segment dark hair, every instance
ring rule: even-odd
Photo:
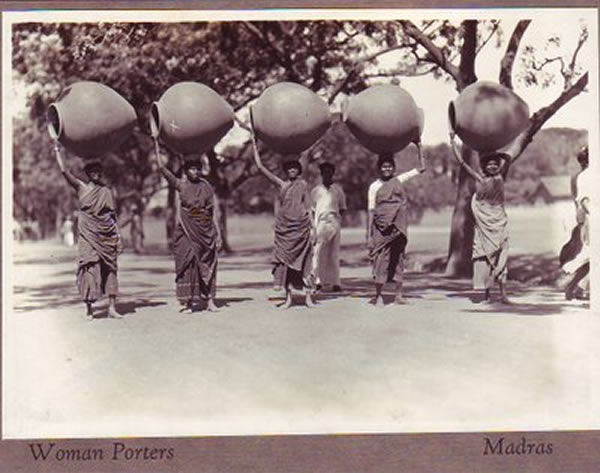
[[[508,161],[510,159],[510,155],[500,152],[489,152],[484,154],[480,155],[480,165],[483,166],[489,162],[489,161],[493,160],[497,161],[506,160]]]
[[[577,160],[580,164],[583,162],[588,162],[589,160],[589,152],[588,147],[587,145],[579,149],[577,156]]]
[[[83,168],[85,174],[89,177],[91,173],[95,171],[101,173],[103,170],[101,163],[98,161],[93,161],[86,164],[85,163],[84,170]]]
[[[396,165],[395,162],[393,154],[380,154],[378,157],[377,163],[377,167],[380,168],[385,163],[389,163],[395,168]]]
[[[196,167],[202,169],[203,167],[202,161],[201,158],[195,157],[194,158],[184,159],[183,164],[184,170],[187,170],[186,171],[192,167]]]
[[[283,169],[287,172],[287,170],[292,168],[296,168],[299,172],[301,174],[303,170],[302,167],[301,163],[297,160],[287,160],[289,161],[284,161],[282,164]]]
[[[325,162],[321,164],[320,163],[319,168],[321,173],[325,173],[328,172],[334,173],[336,168],[334,164],[333,163]]]

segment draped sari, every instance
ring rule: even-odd
[[[121,244],[116,221],[115,207],[111,191],[106,187],[91,183],[80,182],[78,193],[80,205],[77,224],[78,232],[78,258],[77,284],[82,299],[87,302],[95,302],[103,293],[112,296],[116,296],[118,290],[117,273],[117,259]]]
[[[211,186],[204,178],[195,183],[185,179],[178,179],[176,187],[179,192],[180,201],[179,212],[174,237],[174,249],[176,272],[176,294],[180,302],[194,302],[214,296],[216,292],[217,247],[217,229],[213,220],[214,206],[214,194]]]
[[[273,260],[273,273],[276,287],[282,287],[291,284],[299,289],[310,285],[309,278],[311,271],[311,261],[312,255],[311,232],[310,203],[307,183],[302,178],[290,182],[286,182],[279,192],[276,212]]]
[[[384,182],[376,192],[371,231],[372,239],[369,255],[372,265],[373,277],[376,283],[381,284],[388,282],[402,282],[404,263],[404,252],[407,241],[407,200],[402,183],[396,177]]]

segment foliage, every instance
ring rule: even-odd
[[[162,185],[149,157],[152,150],[147,117],[151,105],[170,85],[187,80],[202,82],[220,93],[236,110],[240,127],[247,128],[244,120],[246,108],[268,85],[285,80],[305,84],[331,104],[341,96],[356,93],[374,82],[394,82],[403,75],[430,75],[455,84],[458,91],[476,80],[477,55],[487,46],[501,47],[506,41],[500,20],[427,20],[416,24],[408,20],[391,21],[302,21],[142,23],[23,23],[12,26],[13,64],[16,82],[26,84],[29,115],[15,119],[15,214],[37,217],[59,213],[59,206],[70,205],[53,163],[52,151],[45,133],[45,110],[64,87],[78,80],[95,80],[110,86],[130,101],[138,113],[138,126],[132,138],[107,159],[119,207],[134,199],[143,205]],[[569,144],[551,151],[546,144],[536,152],[535,165],[527,156],[527,147],[543,124],[561,107],[586,87],[587,77],[576,59],[588,35],[585,23],[581,25],[580,36],[573,55],[554,60],[559,43],[551,37],[544,52],[524,43],[518,62],[519,47],[531,21],[520,21],[508,38],[498,81],[512,88],[513,65],[519,63],[517,78],[533,86],[547,85],[551,78],[563,77],[564,91],[555,101],[534,114],[517,152],[524,157],[512,166],[509,178],[531,182],[536,173],[555,172],[553,157],[569,155]],[[246,137],[241,143],[229,147],[219,155],[208,153],[213,168],[209,177],[222,203],[232,200],[234,209],[247,212],[257,207],[246,203],[246,195],[258,196],[258,206],[273,200],[263,179],[257,178]],[[367,184],[374,178],[373,158],[337,123],[322,141],[309,151],[307,161],[333,160],[338,166],[338,179],[343,183],[353,209],[364,205]],[[414,207],[446,205],[450,200],[452,185],[458,184],[457,212],[466,212],[470,189],[448,156],[448,148],[443,145],[425,150],[432,161],[432,170],[409,186]],[[450,256],[460,250],[463,260],[469,255],[461,249],[469,246],[468,234],[457,225],[470,226],[473,222],[463,217],[453,220]],[[384,68],[378,60],[393,50],[399,57],[396,65]],[[411,146],[397,158],[400,166],[415,160]],[[265,151],[265,161],[275,168],[279,158]],[[313,165],[307,167],[307,177],[314,183],[316,172]],[[509,194],[519,198],[518,186],[509,185]],[[30,197],[43,188],[44,198]],[[69,164],[77,168],[81,163],[72,159]],[[170,156],[172,167],[177,168],[174,156]],[[560,70],[550,69],[560,63]]]
[[[134,198],[142,204],[161,187],[149,157],[152,149],[147,118],[151,104],[170,86],[183,80],[194,80],[210,86],[224,97],[238,111],[259,95],[266,86],[281,80],[300,82],[324,94],[333,86],[341,67],[346,66],[363,47],[352,39],[356,31],[347,32],[341,22],[316,22],[274,22],[120,23],[24,23],[13,26],[13,64],[16,81],[26,84],[28,115],[22,118],[14,133],[15,147],[21,150],[31,145],[31,138],[24,130],[30,129],[36,141],[38,169],[52,169],[53,155],[48,140],[44,138],[46,109],[64,87],[78,80],[94,80],[110,86],[132,103],[138,113],[138,129],[132,138],[108,158],[107,168],[112,170],[111,181],[117,192],[119,206],[126,199]],[[224,157],[220,170],[211,174],[218,194],[226,199],[230,190],[242,182],[248,175],[238,176],[236,160]],[[30,189],[44,187],[44,176],[29,172],[30,179],[19,184]],[[361,85],[361,79],[355,79],[347,84],[348,90]],[[58,186],[52,199],[64,193],[64,187]],[[234,175],[237,182],[229,182],[228,175]],[[15,153],[15,160],[20,160],[23,153]],[[16,201],[23,194],[15,194]]]

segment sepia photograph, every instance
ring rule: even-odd
[[[599,164],[598,12],[596,8],[199,10],[44,10],[3,12],[2,292],[2,438],[7,439],[234,436],[584,430],[600,428],[600,328],[597,248],[599,229],[596,199]],[[529,444],[546,455],[549,445]],[[510,449],[508,441],[489,448]]]

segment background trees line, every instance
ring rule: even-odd
[[[332,105],[376,82],[400,81],[403,76],[431,75],[454,84],[457,92],[478,79],[475,72],[478,56],[484,47],[505,47],[498,81],[511,89],[515,80],[540,88],[553,80],[563,80],[563,90],[551,103],[532,114],[528,128],[515,145],[518,159],[547,120],[587,86],[588,74],[578,65],[578,55],[588,36],[586,25],[581,25],[579,40],[570,57],[548,57],[523,41],[531,21],[519,21],[504,46],[502,23],[496,20],[424,21],[417,24],[407,20],[383,22],[357,21],[296,21],[161,23],[21,23],[12,28],[14,79],[27,85],[28,114],[14,119],[14,197],[16,218],[37,218],[44,233],[51,232],[59,216],[75,205],[58,176],[45,126],[45,111],[63,87],[77,80],[95,80],[111,86],[129,100],[139,113],[138,127],[121,149],[107,157],[109,177],[115,188],[120,209],[132,201],[143,207],[163,185],[153,167],[148,116],[151,104],[170,86],[184,80],[195,80],[213,88],[234,107],[239,127],[247,129],[247,107],[268,85],[285,80],[305,84]],[[420,185],[415,183],[410,195],[416,207],[443,205],[454,199],[454,212],[449,245],[447,274],[464,275],[469,273],[473,222],[467,205],[473,192],[472,184],[450,159],[446,144],[428,148],[433,170]],[[307,161],[332,160],[338,164],[339,176],[354,208],[363,207],[366,187],[374,175],[371,157],[339,123],[335,123],[323,139],[307,152]],[[208,154],[212,171],[209,177],[220,199],[222,224],[225,228],[228,206],[243,211],[248,191],[259,186],[247,136],[238,142]],[[512,166],[509,175],[519,181],[538,173],[566,171],[568,159],[586,136],[558,130],[539,142],[534,160]],[[392,51],[401,56],[396,64],[384,68],[376,64],[379,57]],[[558,136],[566,137],[566,144],[558,150],[548,144]],[[265,149],[265,162],[275,168],[278,158]],[[464,160],[471,161],[473,153],[465,146]],[[560,63],[559,73],[549,72],[549,67]],[[168,205],[174,205],[174,192],[170,188]],[[178,161],[170,154],[171,165],[177,170]],[[316,172],[309,166],[309,179]],[[82,165],[79,161],[71,160],[71,165]],[[410,146],[403,153],[413,153]]]

